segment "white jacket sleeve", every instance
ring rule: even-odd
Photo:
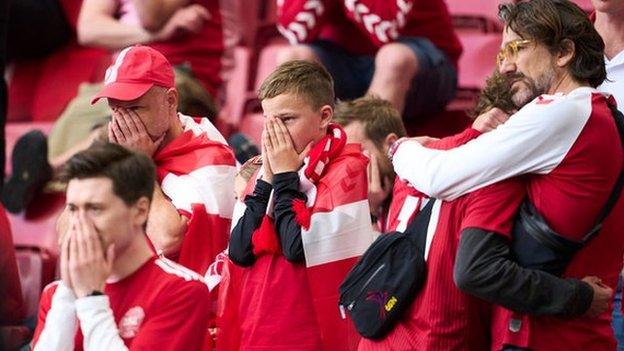
[[[119,334],[110,305],[108,296],[104,295],[100,296],[90,296],[81,298],[76,300],[76,310],[84,340],[84,351],[127,351],[128,349],[125,345]]]
[[[74,351],[74,341],[77,329],[75,301],[76,299],[73,291],[60,282],[57,287],[52,298],[51,306],[46,316],[45,325],[38,339],[37,343],[34,347],[34,351]]]
[[[452,200],[467,193],[508,178],[523,174],[532,173],[546,174],[553,170],[563,159],[577,139],[591,113],[591,94],[579,94],[556,99],[548,104],[532,102],[514,115],[503,125],[459,147],[448,150],[435,150],[426,148],[414,141],[407,141],[401,144],[394,156],[393,163],[397,175],[408,182],[420,191],[432,197],[445,200]]]

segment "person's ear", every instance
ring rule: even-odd
[[[333,117],[333,112],[334,114],[333,108],[329,105],[325,105],[320,108],[321,117],[321,121],[320,128],[323,129],[327,128],[328,125],[331,121]]]
[[[556,65],[562,68],[566,66],[571,62],[575,55],[575,45],[573,41],[569,39],[563,39],[560,45],[560,49],[556,57]]]
[[[167,107],[170,112],[177,113],[178,104],[179,102],[179,97],[178,92],[175,88],[171,88],[167,90],[166,95],[166,99]]]
[[[384,140],[383,147],[384,152],[387,152],[391,145],[395,143],[399,138],[396,133],[389,133]]]
[[[132,220],[134,225],[143,227],[147,222],[149,212],[150,208],[150,201],[147,197],[143,196],[133,205],[133,216]]]

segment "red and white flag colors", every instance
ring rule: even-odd
[[[154,158],[157,168],[158,180],[164,193],[180,213],[189,219],[188,226],[179,255],[179,263],[203,275],[217,255],[225,249],[229,236],[229,229],[235,200],[234,193],[234,179],[236,172],[234,155],[219,132],[206,118],[193,118],[179,114],[184,129],[184,133],[156,153]]]
[[[291,298],[312,299],[304,304],[311,306],[316,322],[306,326],[316,325],[317,331],[307,331],[320,336],[322,350],[350,350],[356,347],[359,337],[349,320],[343,319],[338,308],[338,287],[350,269],[374,239],[367,197],[367,159],[362,153],[359,145],[346,143],[346,135],[338,125],[330,125],[327,136],[315,144],[298,173],[300,181],[299,190],[306,194],[307,201],[294,200],[292,209],[300,228],[305,257],[305,274],[299,275],[300,266],[279,258],[282,254],[278,246],[277,253],[264,238],[256,241],[255,236],[269,232],[266,228],[272,223],[272,205],[267,206],[267,215],[261,226],[254,233],[254,253],[258,258],[253,267],[244,274],[261,272],[265,274],[265,270],[254,266],[268,264],[267,273],[275,264],[294,271],[291,276],[305,281],[296,282],[297,288],[284,286],[279,289],[299,289],[302,294]],[[245,204],[240,200],[236,206],[233,224],[245,211]],[[259,176],[264,173],[261,168],[246,189],[246,195],[251,193]],[[279,244],[275,230],[271,225],[271,234]],[[272,316],[256,316],[260,319],[276,318]],[[258,280],[247,276],[243,281]],[[271,285],[270,279],[261,284]],[[287,306],[293,302],[280,301]],[[277,258],[267,261],[266,256]],[[243,330],[243,337],[248,334]],[[250,316],[240,316],[246,319]],[[283,324],[288,321],[278,321]]]

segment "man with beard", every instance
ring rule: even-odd
[[[500,71],[517,79],[513,86],[518,91],[513,95],[514,104],[525,105],[502,126],[460,147],[445,151],[427,149],[414,140],[400,144],[395,154],[393,163],[397,174],[430,196],[448,200],[511,177],[526,174],[527,198],[525,202],[533,206],[549,228],[561,238],[582,246],[563,268],[563,278],[574,278],[593,275],[600,277],[591,283],[609,289],[615,287],[624,251],[623,222],[618,220],[624,213],[624,202],[618,201],[588,245],[584,240],[601,218],[601,214],[610,195],[619,192],[614,186],[622,168],[622,146],[612,110],[615,101],[595,89],[606,77],[604,62],[604,43],[581,9],[567,1],[536,0],[501,6],[500,14],[506,25],[498,61]],[[494,339],[492,349],[498,350],[512,346],[541,350],[613,350],[615,346],[608,313],[602,313],[596,318],[585,316],[570,321],[546,316],[563,297],[564,284],[555,289],[539,289],[544,277],[532,272],[525,272],[516,264],[510,261],[510,244],[508,239],[474,228],[466,228],[462,233],[454,269],[454,279],[459,288],[478,297],[521,313],[533,314],[528,317],[499,308],[494,315],[492,335]],[[578,306],[586,305],[592,294],[579,294]]]
[[[342,101],[337,104],[333,121],[343,126],[349,142],[361,144],[370,159],[368,170],[368,196],[372,222],[375,230],[383,233],[396,230],[403,231],[408,222],[419,211],[414,200],[422,195],[408,183],[396,177],[390,159],[386,156],[391,145],[407,135],[399,111],[395,109],[389,101],[373,96],[367,96],[350,101]],[[519,108],[511,103],[511,80],[496,71],[488,80],[475,109],[470,113],[475,119],[471,126],[459,135],[439,140],[433,140],[427,147],[439,149],[446,149],[460,145],[484,133],[492,130],[506,121],[510,114]]]

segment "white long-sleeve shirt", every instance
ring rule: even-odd
[[[592,112],[592,93],[599,93],[595,89],[581,86],[568,94],[542,95],[526,105],[498,128],[454,149],[446,150],[436,150],[427,148],[414,141],[407,141],[400,145],[393,159],[393,165],[398,176],[407,181],[420,191],[432,197],[447,200],[451,200],[472,191],[511,177],[528,173],[547,174],[559,165],[575,142],[586,124]]]

